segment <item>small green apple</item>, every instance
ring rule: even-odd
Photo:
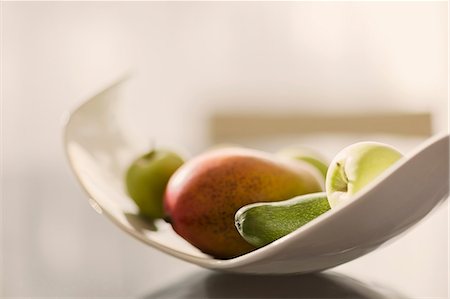
[[[306,162],[314,167],[319,170],[323,177],[325,179],[328,168],[328,163],[324,157],[318,152],[312,149],[306,147],[300,146],[291,146],[293,147],[288,147],[281,150],[277,152],[277,154],[285,157],[294,159]]]
[[[351,145],[345,148],[337,154],[330,164],[326,177],[326,190],[330,206],[333,208],[341,203],[346,202],[350,197],[354,195],[388,168],[402,157],[402,154],[394,148],[386,144],[375,142],[360,142]]]
[[[177,154],[171,151],[163,149],[154,149],[143,155],[132,162],[126,173],[126,186],[128,193],[138,207],[141,215],[151,219],[164,218],[163,199],[165,190],[167,183],[172,175],[185,161]]]

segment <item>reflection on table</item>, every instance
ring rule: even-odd
[[[257,275],[240,275],[205,271],[191,274],[161,289],[149,293],[141,297],[142,299],[203,298],[341,298],[378,299],[396,299],[406,298],[397,292],[382,286],[375,286],[364,283],[348,276],[331,272],[327,272],[314,274],[296,275],[265,276]]]

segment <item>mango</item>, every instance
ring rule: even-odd
[[[255,247],[244,240],[236,229],[234,216],[238,209],[247,204],[258,202],[269,202],[285,200],[298,195],[323,191],[324,185],[323,177],[318,170],[307,163],[291,159],[285,159],[256,150],[240,148],[222,148],[204,153],[190,160],[180,167],[171,177],[166,188],[164,200],[164,208],[176,233],[203,252],[217,258],[225,259],[239,256],[255,249]]]

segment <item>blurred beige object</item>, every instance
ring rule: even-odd
[[[229,113],[219,113],[213,115],[210,120],[211,132],[211,138],[214,143],[228,142],[243,138],[256,138],[261,137],[270,138],[278,135],[295,134],[312,134],[316,133],[337,134],[394,134],[402,136],[425,137],[431,136],[432,132],[432,118],[430,113],[388,113],[384,114],[380,113],[374,114],[369,113],[351,114],[344,114],[284,113],[286,114],[278,113],[272,114],[268,112],[259,114]]]

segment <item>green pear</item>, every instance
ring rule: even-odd
[[[238,231],[245,240],[256,247],[261,247],[270,243],[296,230],[330,209],[326,194],[325,192],[317,192],[298,196],[287,200],[276,202],[265,202],[246,205],[238,210],[235,215],[235,224]]]
[[[141,156],[132,162],[126,173],[126,185],[127,191],[138,207],[141,215],[147,218],[154,219],[164,217],[163,201],[165,189],[170,177],[185,161],[177,154],[171,151],[163,149],[154,149],[149,152]]]
[[[277,152],[278,155],[297,160],[303,161],[311,165],[320,171],[324,179],[325,179],[328,168],[328,163],[326,159],[318,152],[310,148],[305,147],[301,146],[291,146],[293,147],[288,147],[281,150]]]
[[[394,148],[386,144],[375,142],[360,142],[351,145],[345,148],[337,154],[330,164],[326,177],[326,190],[329,202],[332,208],[342,203],[346,202],[350,198],[359,192],[367,185],[402,157],[402,154]]]

